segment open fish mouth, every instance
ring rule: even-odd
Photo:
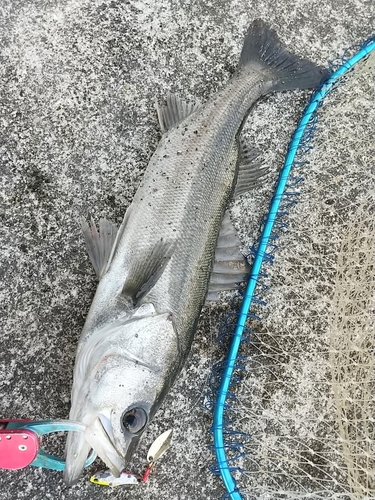
[[[133,448],[131,438],[125,440],[125,457],[119,452],[113,443],[113,438],[109,421],[103,416],[97,416],[87,427],[84,433],[69,433],[68,437],[66,453],[66,466],[64,472],[64,482],[70,486],[76,484],[84,468],[88,453],[92,448],[107,466],[115,478],[120,477],[127,461],[127,457],[130,456]]]
[[[104,423],[101,417],[97,417],[86,429],[84,434],[86,442],[90,445],[110,470],[113,475],[118,478],[125,466],[126,460],[118,451],[113,443],[113,439],[110,432],[108,430],[108,425],[104,416]],[[130,439],[126,444],[126,450],[130,447],[131,441]]]

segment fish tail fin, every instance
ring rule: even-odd
[[[314,88],[328,78],[329,74],[329,70],[323,67],[320,67],[307,59],[302,58],[291,53],[282,45],[275,31],[269,28],[262,20],[258,19],[251,24],[246,35],[237,71],[242,72],[250,68],[255,69],[264,73],[269,84],[265,86],[264,94],[271,91],[282,90],[301,89]]]

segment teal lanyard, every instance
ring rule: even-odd
[[[9,430],[16,430],[16,429],[32,431],[39,439],[44,435],[57,432],[85,432],[86,427],[84,424],[77,422],[64,420],[50,421],[34,421],[29,422],[23,421],[16,422],[16,421],[9,423],[6,429]],[[65,470],[65,460],[49,454],[39,447],[37,456],[29,465],[55,470]],[[86,467],[92,464],[96,457],[96,453],[92,451],[85,464]]]

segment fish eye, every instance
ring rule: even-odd
[[[139,407],[136,407],[129,410],[125,411],[122,417],[122,424],[123,428],[133,434],[137,434],[146,426],[147,420],[147,414],[144,409]]]

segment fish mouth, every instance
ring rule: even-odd
[[[123,457],[118,451],[113,443],[113,437],[110,428],[109,422],[103,417],[97,417],[86,429],[84,436],[86,441],[94,450],[110,470],[114,477],[119,478],[126,462],[126,457]],[[126,444],[126,450],[128,449],[131,443],[130,440]]]
[[[86,428],[85,433],[76,433],[70,432],[68,436],[66,450],[66,463],[64,471],[64,481],[68,486],[72,486],[77,483],[84,468],[88,453],[93,449],[110,470],[113,476],[120,477],[121,473],[125,466],[129,452],[132,448],[132,439],[126,439],[126,455],[124,458],[118,451],[113,443],[113,438],[110,424],[104,416],[97,416]]]
[[[86,441],[83,433],[69,432],[67,438],[65,456],[65,467],[63,473],[64,482],[69,486],[73,486],[77,483],[86,463],[87,457],[90,451],[91,447]]]

